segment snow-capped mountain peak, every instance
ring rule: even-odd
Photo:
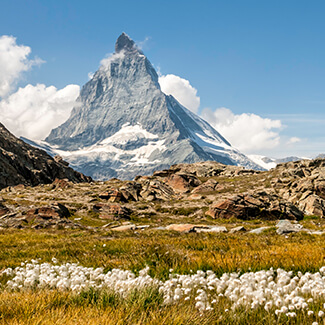
[[[149,60],[136,46],[133,40],[123,32],[118,38],[115,47],[115,52],[112,56],[102,60],[101,66],[90,81],[83,86],[75,108],[66,122],[52,131],[46,140],[59,153],[77,169],[96,178],[106,179],[112,177],[131,178],[139,174],[151,174],[154,170],[168,168],[171,164],[187,162],[189,163],[207,160],[213,160],[228,164],[241,165],[251,168],[260,168],[244,155],[234,149],[226,139],[205,121],[181,105],[173,96],[164,94],[161,90],[158,81],[158,75]]]

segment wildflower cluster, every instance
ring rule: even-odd
[[[303,274],[299,271],[295,277],[292,271],[287,272],[281,269],[277,269],[276,271],[272,268],[266,271],[250,272],[241,275],[238,273],[225,273],[219,278],[211,271],[204,272],[200,271],[192,275],[172,275],[169,280],[165,282],[160,286],[160,290],[164,295],[164,299],[165,303],[170,304],[176,303],[181,300],[190,300],[194,298],[196,306],[201,312],[213,309],[213,305],[225,299],[231,302],[232,309],[235,310],[240,307],[245,307],[251,309],[262,307],[268,312],[274,311],[277,316],[284,314],[289,317],[296,317],[296,311],[301,310],[306,311],[310,317],[313,315],[313,311],[309,310],[309,305],[313,303],[315,299],[321,300],[325,300],[325,267],[322,267],[318,272],[313,274],[308,272]],[[324,317],[324,311],[319,311],[318,317]]]
[[[237,273],[226,273],[219,277],[212,271],[198,271],[194,274],[186,275],[170,274],[168,280],[161,281],[148,275],[149,267],[140,271],[138,276],[131,272],[119,269],[114,269],[105,274],[102,268],[88,268],[72,263],[68,263],[60,265],[47,263],[39,263],[33,259],[31,263],[24,263],[15,269],[7,268],[2,273],[12,278],[6,284],[6,288],[14,290],[33,288],[49,288],[79,292],[89,289],[108,289],[125,298],[131,291],[154,287],[158,288],[164,299],[165,305],[186,303],[187,300],[195,304],[196,308],[201,312],[212,310],[222,301],[228,301],[234,311],[238,308],[242,307],[250,309],[264,308],[266,312],[273,312],[278,316],[296,317],[299,310],[311,317],[316,316],[320,318],[324,317],[324,312],[320,309],[314,316],[314,311],[309,309],[315,300],[320,301],[325,301],[325,267],[320,268],[319,272],[313,273],[304,273],[298,272],[295,276],[292,271],[287,272],[281,269],[271,269],[241,274]]]
[[[118,269],[114,269],[105,274],[102,268],[90,268],[81,266],[75,263],[68,263],[60,265],[55,265],[48,263],[39,264],[37,260],[32,260],[32,263],[22,263],[21,267],[5,269],[2,273],[14,277],[6,283],[7,289],[20,290],[18,289],[40,288],[38,289],[46,288],[62,290],[70,290],[79,292],[90,289],[102,289],[106,288],[111,290],[115,293],[125,296],[130,292],[137,289],[141,290],[147,287],[159,286],[159,281],[153,278],[148,275],[149,266],[139,272],[139,276],[137,278],[133,272]]]

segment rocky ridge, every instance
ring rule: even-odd
[[[34,187],[23,186],[7,187],[0,192],[0,227],[21,227],[47,228],[57,227],[103,229],[115,231],[153,229],[170,231],[195,232],[222,232],[251,231],[258,233],[273,227],[273,223],[279,220],[289,220],[276,231],[280,234],[303,231],[321,235],[323,230],[313,220],[322,220],[325,214],[325,159],[317,159],[284,163],[265,173],[234,166],[229,166],[210,161],[191,164],[177,164],[168,169],[154,172],[153,176],[137,176],[134,181],[125,181],[114,179],[108,181],[76,184],[67,180],[58,180],[51,184]],[[309,219],[308,227],[299,225]],[[258,224],[263,227],[252,230]]]
[[[5,187],[18,185],[19,184],[35,186],[39,184],[46,184],[51,183],[56,179],[63,179],[65,178],[73,182],[87,182],[92,181],[90,177],[85,176],[69,167],[67,163],[58,156],[53,158],[44,151],[34,147],[17,138],[12,134],[0,123],[0,189]]]

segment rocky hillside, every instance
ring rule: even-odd
[[[73,170],[72,168],[68,167],[68,164],[58,157],[53,158],[44,151],[33,147],[14,136],[0,123],[0,189],[6,187],[21,184],[34,186],[40,184],[45,184],[52,183],[56,178],[61,179],[65,178],[73,182],[89,182],[91,178]]]
[[[325,158],[284,163],[269,171],[262,172],[234,166],[229,166],[210,161],[191,164],[177,164],[168,169],[156,172],[151,176],[137,176],[134,181],[125,181],[114,179],[108,181],[76,184],[66,180],[56,181],[52,184],[35,187],[9,187],[1,190],[0,223],[1,227],[27,227],[42,228],[62,226],[97,229],[101,228],[114,231],[133,230],[151,228],[165,230],[204,232],[233,231],[246,229],[255,232],[260,230],[252,228],[259,223],[270,228],[273,222],[282,219],[287,219],[292,221],[281,222],[277,233],[304,231],[315,233],[322,233],[323,228],[313,223],[313,230],[295,223],[309,218],[321,220],[325,214]]]

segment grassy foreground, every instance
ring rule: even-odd
[[[168,276],[170,268],[180,274],[188,274],[197,270],[211,270],[220,275],[226,272],[240,271],[245,272],[271,268],[307,272],[315,272],[325,264],[325,246],[324,237],[302,233],[279,236],[272,229],[259,235],[243,233],[233,234],[181,234],[172,232],[158,231],[115,233],[106,231],[54,230],[17,230],[8,229],[0,231],[0,269],[19,266],[23,262],[38,258],[42,262],[50,262],[54,256],[60,263],[69,262],[79,262],[82,266],[103,267],[107,271],[113,268],[127,269],[137,272],[147,265],[150,267],[150,275],[165,280]],[[294,320],[284,316],[276,317],[273,312],[267,312],[263,309],[248,310],[244,309],[226,312],[228,302],[222,300],[216,305],[214,310],[201,314],[190,301],[180,305],[164,306],[161,295],[153,289],[146,292],[135,292],[127,299],[122,300],[112,293],[90,291],[79,294],[53,290],[9,292],[3,286],[0,292],[0,324],[312,324],[314,320],[323,325],[323,320],[316,317],[312,318],[301,311]],[[315,302],[314,307],[315,315],[323,304]],[[1,284],[5,283],[7,278],[2,275]]]

